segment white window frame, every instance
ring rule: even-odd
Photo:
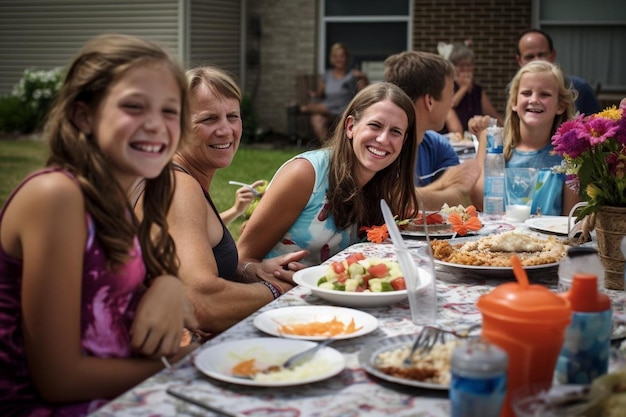
[[[412,50],[412,31],[414,8],[412,0],[407,0],[408,4],[408,15],[387,15],[373,16],[369,15],[365,16],[354,15],[346,16],[326,16],[325,5],[325,1],[319,1],[320,14],[318,35],[319,33],[317,61],[318,74],[322,74],[327,68],[328,55],[329,51],[326,50],[326,28],[328,23],[389,23],[400,22],[406,24],[406,32],[407,36],[406,41],[405,50]],[[371,81],[378,81],[382,80],[382,61],[378,62],[370,61],[368,67],[362,68]],[[379,2],[381,10],[385,8],[385,2]]]

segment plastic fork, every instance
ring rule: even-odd
[[[334,339],[326,339],[315,346],[302,352],[296,354],[287,359],[283,364],[282,367],[288,369],[292,369],[307,362],[312,359],[317,352],[325,347],[331,343]]]
[[[305,363],[312,359],[318,351],[322,349],[331,343],[334,339],[327,339],[306,350],[293,355],[284,361],[282,365],[274,365],[254,373],[264,373],[277,372],[284,369],[292,369]],[[233,375],[239,378],[250,379],[254,379],[254,374],[245,376],[243,375]]]
[[[257,190],[250,184],[245,183],[237,181],[232,181],[232,180],[228,182],[231,185],[235,185],[248,188],[249,189],[252,191],[255,197],[258,197],[262,194]]]
[[[424,354],[429,353],[436,344],[445,342],[445,335],[448,334],[452,335],[458,338],[466,338],[470,336],[472,331],[482,326],[479,324],[475,324],[464,330],[459,331],[451,330],[447,330],[432,326],[427,326],[423,327],[412,346],[408,356],[404,359],[403,364],[406,368],[412,365],[412,359],[415,352],[419,350]]]

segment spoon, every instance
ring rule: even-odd
[[[519,284],[523,287],[528,287],[529,283],[528,276],[526,272],[523,268],[520,258],[514,254],[509,258],[513,268],[514,274]]]
[[[259,197],[261,195],[252,185],[236,181],[229,181],[229,184],[232,185],[236,185],[249,188],[253,193],[255,197]]]

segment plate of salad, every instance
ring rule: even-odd
[[[324,300],[336,305],[358,308],[384,306],[403,301],[407,296],[406,285],[402,271],[397,261],[388,259],[366,258],[361,254],[354,254],[343,260],[303,269],[295,273],[293,278],[296,283],[310,289],[312,294]],[[427,281],[419,284],[426,285]]]

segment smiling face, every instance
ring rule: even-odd
[[[100,103],[93,116],[88,116],[89,111],[79,112],[81,118],[78,122],[86,133],[93,135],[102,151],[111,162],[111,174],[119,181],[123,188],[127,189],[137,177],[154,178],[159,174],[170,160],[180,140],[181,130],[180,120],[181,104],[180,90],[175,78],[167,67],[160,64],[131,68],[116,82],[110,88]]]
[[[516,96],[516,101],[511,107],[513,111],[517,112],[521,122],[529,126],[551,126],[554,120],[555,115],[561,115],[565,110],[565,106],[559,102],[558,89],[557,83],[554,76],[548,72],[539,72],[537,73],[526,73],[522,75],[520,79],[519,90]]]
[[[408,119],[405,113],[399,106],[388,100],[383,100],[372,105],[364,111],[361,119],[357,121],[353,116],[348,116],[346,120],[346,135],[352,142],[352,146],[358,162],[357,176],[360,187],[365,185],[374,175],[394,162],[400,154],[407,133]]]
[[[239,100],[232,98],[227,98],[217,95],[205,84],[199,84],[191,94],[192,134],[192,139],[184,152],[186,159],[197,162],[199,166],[214,170],[229,166],[239,146],[242,133],[242,123]]]

